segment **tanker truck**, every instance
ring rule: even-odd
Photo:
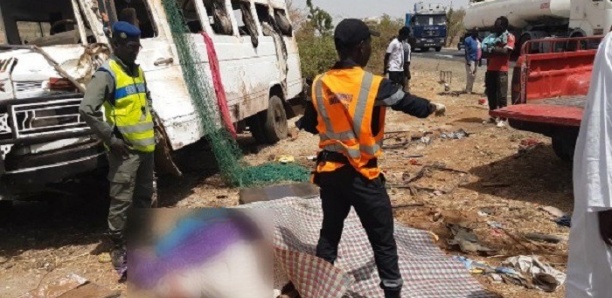
[[[600,36],[609,30],[612,23],[612,2],[601,0],[470,0],[464,19],[464,25],[467,30],[477,29],[481,32],[489,32],[493,30],[495,20],[501,16],[507,16],[509,23],[509,31],[515,35],[517,42],[514,53],[513,58],[517,58],[523,44],[530,40],[552,37],[579,37]],[[541,46],[541,43],[532,43],[534,47]]]

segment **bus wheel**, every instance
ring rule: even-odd
[[[263,144],[267,143],[266,137],[263,128],[265,116],[266,111],[264,111],[251,116],[246,119],[246,124],[249,128],[249,130],[254,138],[258,144]]]
[[[287,117],[285,109],[283,102],[280,97],[272,94],[270,101],[265,120],[264,131],[267,140],[269,144],[274,144],[281,140],[285,139],[288,134],[288,124]]]

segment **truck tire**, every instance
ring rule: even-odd
[[[442,48],[443,47],[435,47],[435,51],[438,52],[440,52]]]
[[[264,111],[251,116],[246,119],[246,123],[253,137],[258,144],[266,144],[267,142],[266,136],[263,127],[265,122],[264,119],[266,111]]]
[[[266,112],[265,124],[263,125],[264,131],[268,144],[274,144],[281,140],[285,139],[288,134],[288,124],[287,117],[285,109],[284,104],[280,97],[272,95],[270,99],[269,106]]]
[[[552,138],[552,146],[555,153],[560,159],[564,161],[569,162],[573,161],[574,152],[576,144],[577,138],[577,134],[569,132],[556,133]]]
[[[425,48],[421,48],[422,52],[429,52],[430,48],[428,47],[423,47]]]

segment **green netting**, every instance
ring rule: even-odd
[[[278,164],[267,164],[255,167],[251,167],[241,162],[242,155],[237,143],[226,129],[218,126],[221,122],[214,94],[206,76],[205,67],[207,67],[199,57],[197,47],[190,37],[188,28],[176,0],[163,0],[162,2],[168,19],[173,39],[177,49],[184,79],[189,91],[193,103],[201,121],[201,127],[209,142],[220,169],[221,175],[229,185],[242,187],[284,181],[307,181],[309,171],[303,167],[293,164],[284,165]]]

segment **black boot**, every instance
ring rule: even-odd
[[[388,298],[401,298],[401,289],[399,290],[385,290],[384,292],[385,296],[383,297]]]

